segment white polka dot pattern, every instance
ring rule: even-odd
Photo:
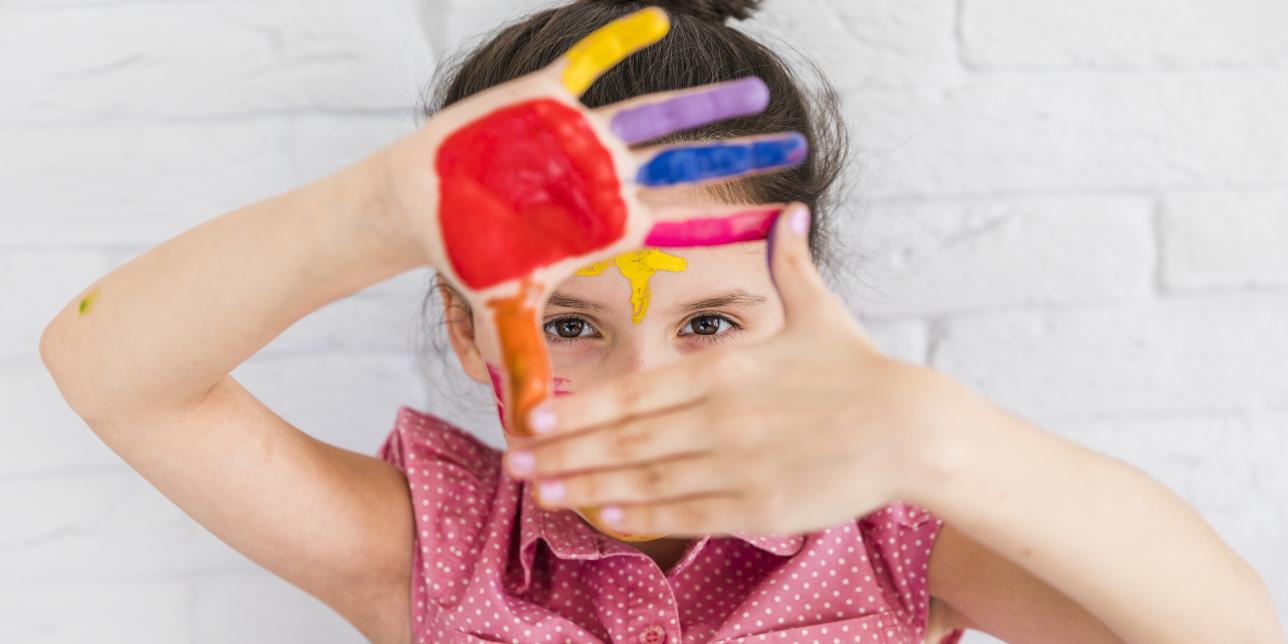
[[[534,502],[528,483],[509,478],[500,467],[501,453],[474,436],[431,415],[403,406],[379,456],[406,473],[415,515],[416,533],[412,590],[413,624],[417,642],[620,642],[671,643],[763,641],[905,643],[923,641],[928,619],[927,569],[930,551],[943,521],[913,504],[896,502],[848,523],[806,535],[716,535],[693,540],[673,568],[666,572],[639,550],[605,537],[570,511],[547,511]],[[962,633],[955,630],[939,644],[956,644]]]

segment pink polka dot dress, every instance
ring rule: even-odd
[[[927,567],[932,545],[943,521],[912,504],[894,503],[853,521],[813,533],[779,536],[715,535],[692,540],[679,561],[667,572],[638,550],[600,534],[571,510],[546,511],[535,502],[528,482],[511,479],[501,468],[501,452],[465,431],[404,405],[399,409],[396,424],[378,454],[406,474],[414,507],[416,531],[411,593],[412,623],[417,642],[428,644],[463,642],[560,643],[617,642],[647,644],[714,642],[812,642],[919,643],[925,640],[929,609]],[[957,629],[938,644],[956,644],[963,633]]]

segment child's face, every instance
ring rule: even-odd
[[[659,367],[716,345],[729,346],[773,336],[783,323],[781,304],[767,268],[767,244],[761,241],[706,248],[669,249],[620,259],[570,278],[556,288],[542,316],[557,395],[569,395],[595,383]],[[449,321],[449,335],[467,373],[478,382],[493,384],[488,370],[495,373],[502,361],[498,347],[486,337],[475,337],[468,321]],[[638,289],[646,284],[647,298]]]
[[[767,269],[765,242],[755,242],[708,248],[671,249],[634,256],[634,264],[645,263],[663,267],[654,270],[633,268],[631,258],[609,263],[598,275],[576,275],[559,285],[544,313],[545,330],[557,392],[574,393],[590,384],[656,368],[710,347],[751,341],[772,335],[782,323],[781,307]],[[493,365],[500,358],[494,347],[485,347],[484,356]],[[647,287],[647,298],[639,291]]]

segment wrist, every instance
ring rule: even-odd
[[[324,285],[325,301],[354,292],[424,264],[421,251],[408,241],[396,221],[396,210],[391,209],[388,194],[384,188],[383,153],[377,152],[280,197],[290,207],[282,211],[291,219],[289,226],[298,232],[298,242],[313,244],[318,257],[308,263],[305,278],[312,284]]]
[[[917,371],[916,395],[912,396],[911,421],[900,435],[901,439],[897,452],[900,465],[896,479],[897,498],[915,503],[933,511],[952,501],[946,496],[960,489],[968,474],[980,468],[983,449],[997,438],[986,435],[1001,422],[1000,410],[970,388],[945,374],[928,368],[914,367]]]
[[[355,213],[358,217],[359,231],[371,239],[379,253],[393,264],[408,269],[434,264],[428,253],[424,240],[427,232],[414,230],[411,224],[412,218],[395,188],[396,143],[380,149],[342,171],[340,181],[355,198]]]

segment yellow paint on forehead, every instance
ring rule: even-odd
[[[627,278],[631,286],[632,322],[638,324],[646,313],[651,295],[649,280],[657,270],[676,272],[684,271],[688,265],[684,258],[666,254],[658,249],[643,249],[620,254],[613,259],[600,261],[578,270],[575,274],[592,276],[601,274],[611,263],[615,263],[623,276]]]

